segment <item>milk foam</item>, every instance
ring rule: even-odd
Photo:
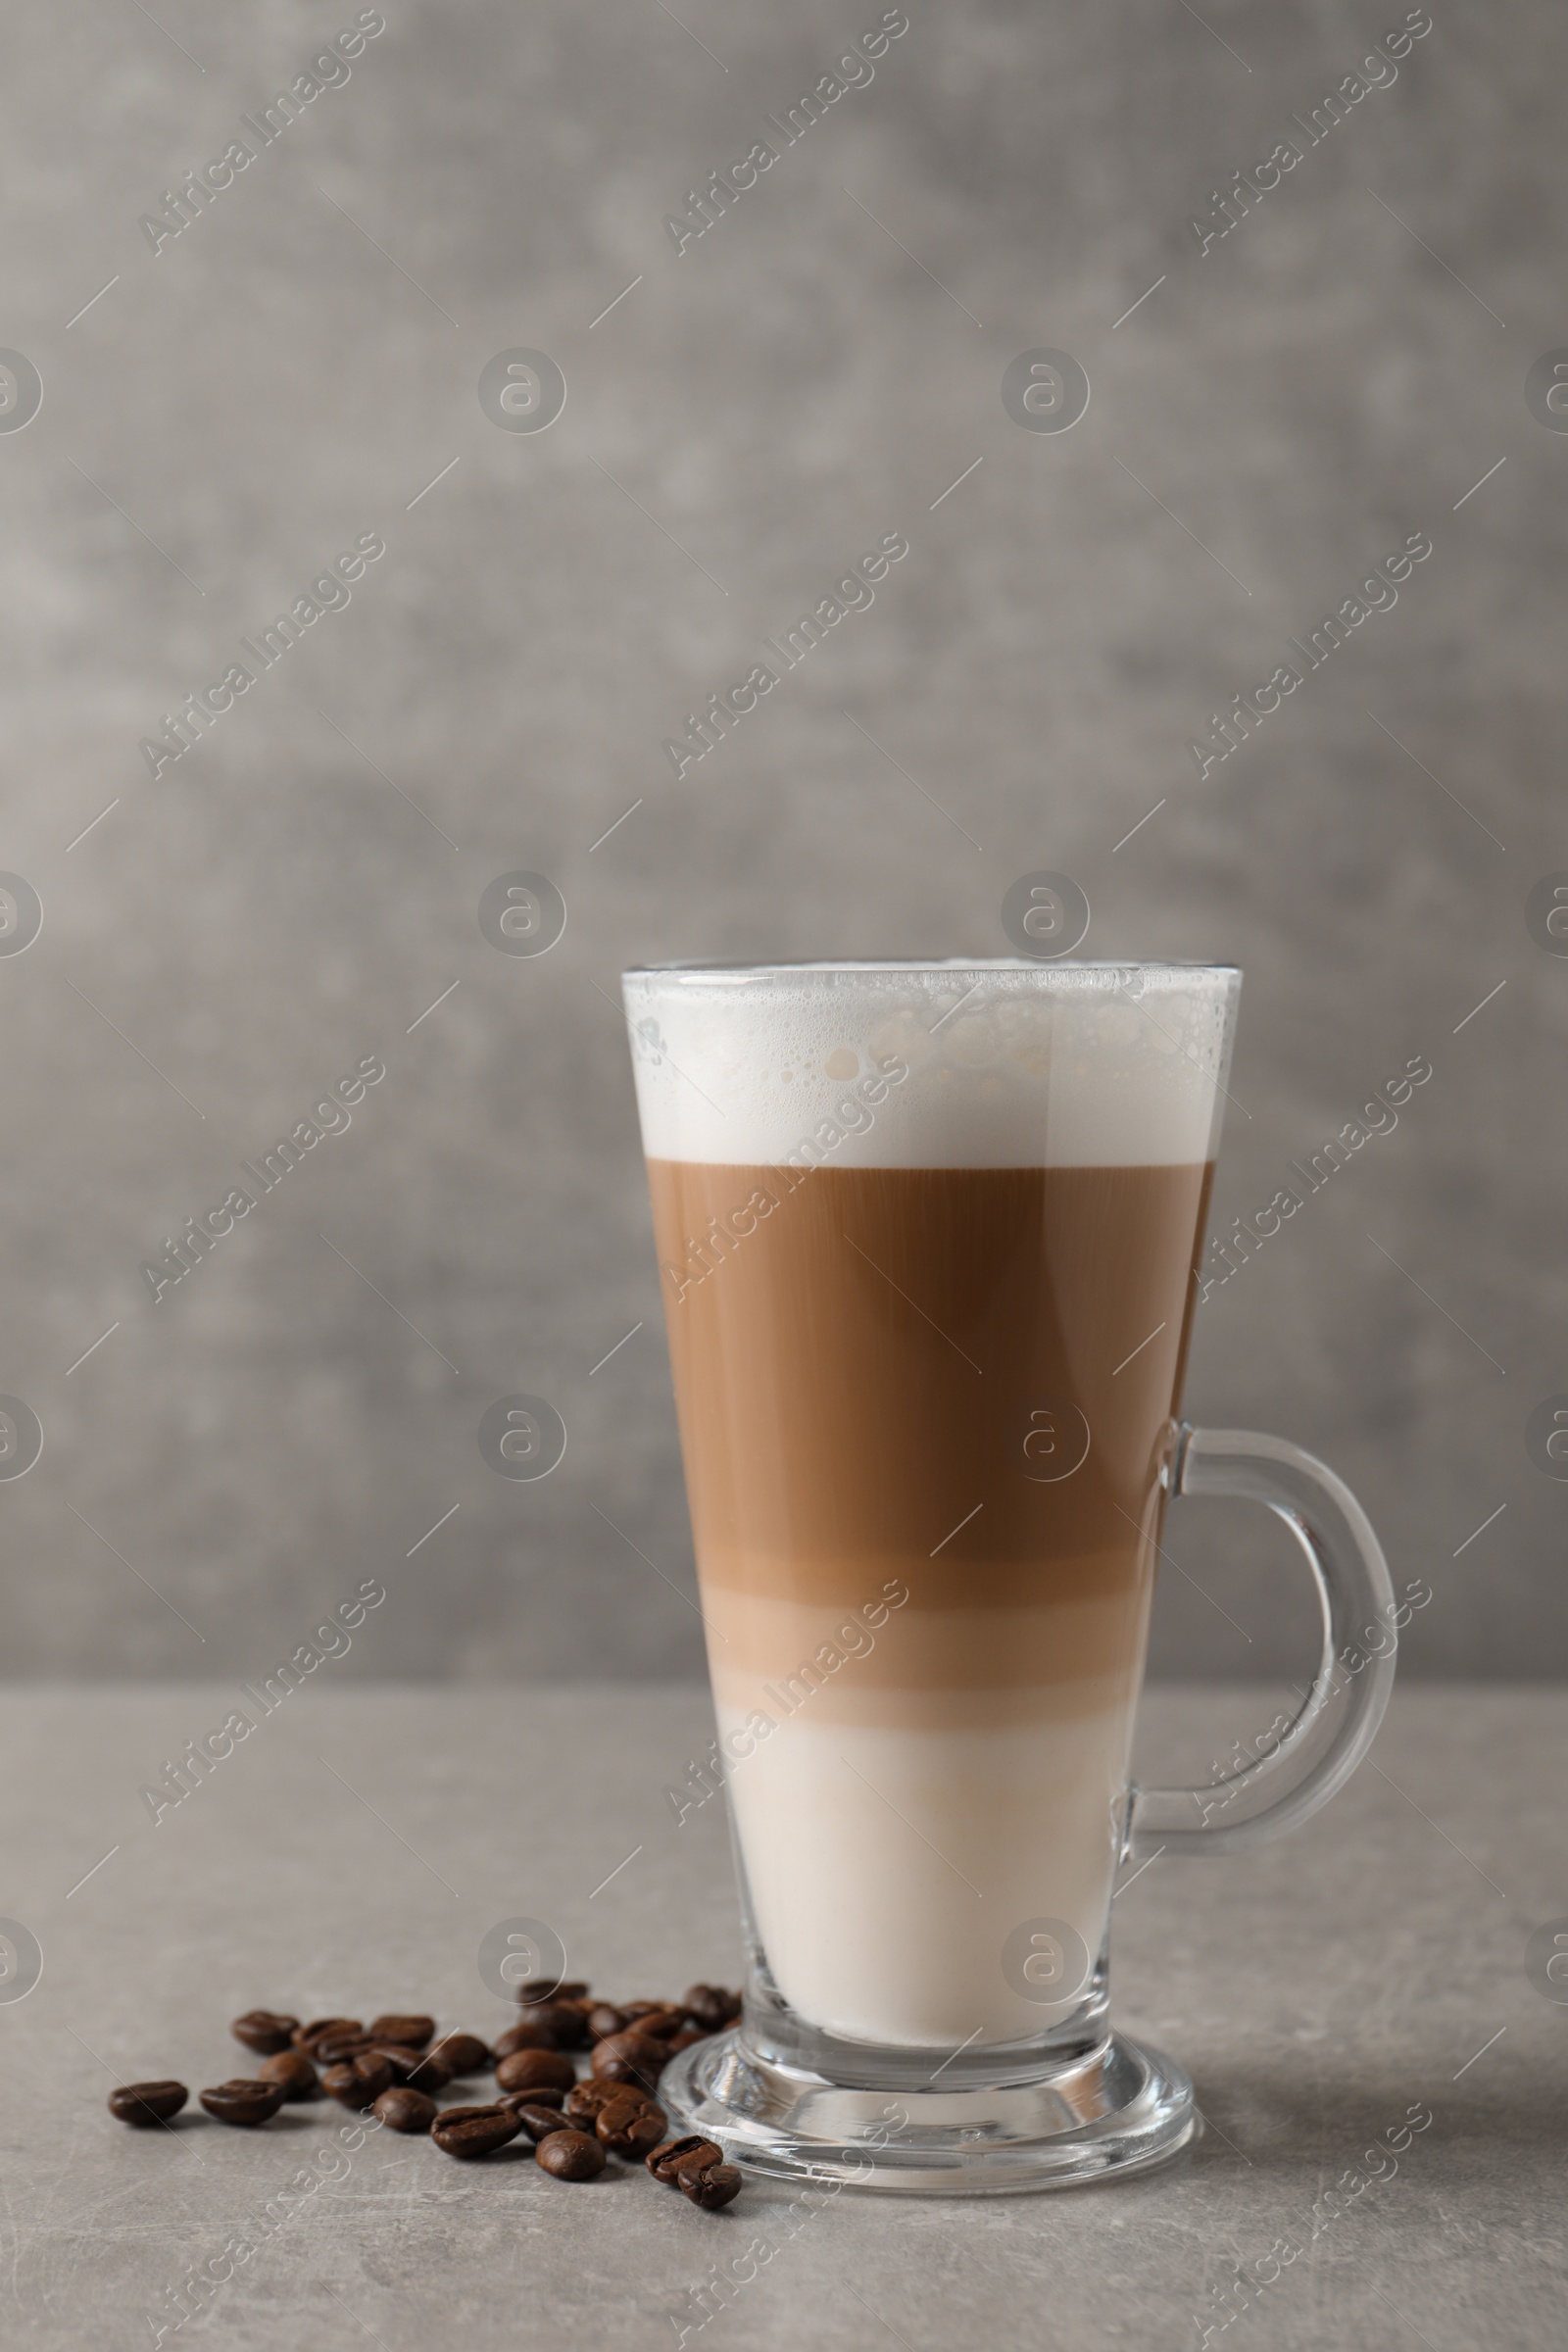
[[[830,1164],[900,1167],[1161,1165],[1205,1162],[1216,1147],[1241,974],[1218,966],[954,962],[917,965],[782,966],[742,970],[636,970],[622,976],[645,1152],[652,1158],[763,1166]]]

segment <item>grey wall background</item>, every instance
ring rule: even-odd
[[[1004,953],[998,906],[1016,873],[1065,868],[1094,904],[1089,953],[1229,956],[1248,969],[1218,1220],[1250,1212],[1409,1054],[1431,1057],[1432,1082],[1200,1315],[1188,1402],[1197,1417],[1283,1429],[1337,1464],[1431,1600],[1405,1637],[1407,1670],[1534,1677],[1562,1669],[1567,1493],[1526,1455],[1526,1416],[1568,1383],[1562,1237],[1568,968],[1526,933],[1526,893],[1568,859],[1559,744],[1568,445],[1526,407],[1527,368],[1568,339],[1561,271],[1568,25],[1544,0],[1434,10],[1432,34],[1206,257],[1185,220],[1353,69],[1400,7],[1113,0],[1092,10],[909,1],[910,30],[713,228],[677,258],[662,218],[822,75],[881,10],[642,0],[385,7],[386,31],[184,231],[152,253],[137,219],[302,71],[355,9],[68,1],[10,13],[3,332],[43,377],[41,413],[0,441],[7,668],[2,865],[42,897],[42,934],[0,965],[6,1307],[0,1384],[40,1417],[43,1456],[1,1490],[3,1668],[12,1675],[262,1673],[368,1576],[389,1591],[332,1675],[670,1676],[700,1671],[690,1554],[615,972],[674,954]],[[1225,1676],[1304,1664],[1310,1625],[1282,1537],[1196,1508],[1173,1522],[1155,1667]],[[910,556],[717,753],[675,782],[660,741],[888,530]],[[153,1306],[137,1265],[365,1054],[387,1079],[194,1275]],[[1434,556],[1239,754],[1199,781],[1186,742],[1410,531]],[[363,532],[387,554],[179,762],[149,778],[137,743]],[[571,1432],[562,1468],[535,1486],[497,1478],[476,1449],[481,1411],[514,1389],[552,1397]],[[496,954],[475,922],[484,884],[518,866],[552,875],[570,907],[566,936],[538,961]],[[1094,394],[1071,433],[1022,431],[999,398],[1006,363],[1040,345],[1073,353]],[[549,353],[570,394],[548,433],[498,430],[475,396],[484,363],[517,345]]]

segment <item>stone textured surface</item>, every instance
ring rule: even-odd
[[[1564,1386],[1560,1180],[1568,973],[1522,927],[1529,884],[1568,860],[1558,802],[1564,439],[1527,413],[1525,370],[1562,338],[1564,15],[1543,0],[1452,13],[1205,258],[1185,220],[1349,71],[1382,22],[1336,0],[1046,10],[986,0],[910,0],[910,31],[678,259],[662,219],[816,80],[879,7],[386,0],[386,32],[156,256],[137,221],[355,15],[265,0],[237,13],[58,0],[9,27],[7,281],[0,335],[42,372],[42,412],[0,443],[6,771],[0,860],[43,897],[40,939],[0,965],[6,1098],[1,1383],[44,1423],[40,1465],[1,1494],[0,1651],[13,1674],[262,1672],[368,1574],[396,1589],[344,1671],[468,1678],[695,1673],[689,1549],[614,973],[624,961],[678,955],[997,952],[1007,882],[1040,865],[1077,875],[1094,906],[1091,952],[1231,956],[1249,970],[1217,1213],[1248,1214],[1410,1054],[1432,1057],[1432,1083],[1202,1313],[1189,1398],[1198,1416],[1280,1428],[1333,1460],[1438,1600],[1410,1631],[1408,1671],[1538,1675],[1561,1668],[1568,1596],[1558,1566],[1567,1497],[1522,1451],[1529,1407]],[[1155,1665],[1223,1675],[1280,1671],[1305,1655],[1306,1612],[1251,1580],[1252,1531],[1216,1512],[1177,1537]],[[153,1307],[136,1267],[365,1053],[387,1080],[196,1274]],[[676,783],[660,741],[889,530],[911,554],[728,742]],[[1435,555],[1251,743],[1200,783],[1186,741],[1411,530]],[[364,531],[388,552],[207,737],[152,782],[137,742]],[[484,1406],[518,1389],[552,1396],[571,1432],[566,1461],[541,1486],[505,1485],[475,1449]],[[570,907],[566,937],[539,962],[497,955],[474,918],[484,884],[518,866],[554,875]],[[541,436],[498,431],[475,398],[480,368],[514,346],[544,348],[567,375],[565,413]],[[998,396],[1007,362],[1040,345],[1076,354],[1094,397],[1069,434],[1021,431]]]
[[[1560,2216],[1567,2011],[1533,1990],[1522,1966],[1528,1932],[1566,1911],[1558,1793],[1568,1753],[1568,1693],[1469,1688],[1396,1692],[1373,1764],[1293,1839],[1223,1865],[1152,1863],[1116,1901],[1114,1971],[1117,2022],[1173,2049],[1192,2070],[1209,2132],[1165,2172],[1119,2185],[966,2205],[842,2196],[786,2239],[782,2198],[754,2185],[725,2217],[705,2217],[631,2174],[571,2190],[512,2156],[464,2171],[421,2143],[371,2139],[337,2183],[318,2188],[181,2334],[254,2352],[334,2352],[367,2329],[392,2352],[570,2343],[606,2352],[677,2340],[692,2287],[758,2239],[775,2250],[728,2312],[687,2342],[755,2347],[953,2344],[1190,2347],[1223,2319],[1238,2267],[1257,2279],[1282,2235],[1303,2250],[1214,2341],[1258,2352],[1382,2351],[1421,2339],[1438,2352],[1532,2352],[1556,2337],[1568,2277]],[[226,2020],[258,2002],[305,2015],[428,2005],[444,2023],[494,2034],[506,2014],[475,1975],[477,1941],[496,1920],[524,1914],[556,1924],[574,1971],[626,1997],[734,1974],[738,1946],[723,1824],[715,1805],[676,1830],[657,1791],[706,1736],[707,1706],[694,1691],[589,1689],[484,1695],[367,1688],[300,1695],[156,1830],[138,1811],[135,1787],[161,1756],[222,1716],[221,1687],[82,1688],[9,1693],[0,1721],[7,1904],[43,1945],[44,1977],[24,2001],[0,2005],[0,2291],[10,2339],[48,2352],[152,2340],[145,2315],[172,2317],[167,2292],[251,2223],[343,2120],[335,2109],[292,2109],[249,2134],[186,2117],[172,2133],[127,2132],[103,2106],[113,2081],[174,2074],[196,2087],[245,2063]],[[1236,1686],[1153,1693],[1141,1737],[1147,1772],[1207,1778],[1207,1759],[1270,1721],[1274,1690]],[[1344,2176],[1412,2109],[1433,2116],[1388,2179],[1355,2194]],[[1347,2206],[1311,2239],[1315,2201],[1338,2184]],[[113,1843],[120,1848],[74,1894],[66,1889]]]

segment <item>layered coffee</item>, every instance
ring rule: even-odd
[[[1019,1974],[1015,1933],[1043,1920],[1066,1924],[1086,1956],[1098,1952],[1109,1904],[1156,1556],[1160,1478],[1181,1385],[1212,1155],[1227,998],[1210,973],[1129,996],[1124,974],[1090,967],[630,976],[628,1000],[710,1668],[753,1919],[778,1995],[809,2025],[855,2040],[939,2048],[1025,2040],[1067,2012],[1081,1986]]]

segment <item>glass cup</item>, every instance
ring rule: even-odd
[[[972,2192],[1048,2186],[1158,2162],[1194,2135],[1193,2087],[1177,2064],[1108,2029],[1107,1926],[1116,1872],[1129,1858],[1234,1851],[1290,1830],[1327,1801],[1369,1748],[1393,1684],[1392,1650],[1346,1671],[1360,1633],[1395,1621],[1387,1568],[1365,1514],[1332,1472],[1282,1439],[1190,1429],[1177,1417],[1241,979],[1229,967],[1016,961],[643,968],[623,977],[713,1691],[749,1954],[743,2022],[676,2057],[661,2087],[673,2133],[700,2132],[757,2170],[903,2191]],[[1323,1603],[1323,1656],[1301,1709],[1254,1763],[1203,1789],[1138,1788],[1128,1769],[1164,1511],[1175,1494],[1245,1496],[1279,1513],[1297,1536]]]

